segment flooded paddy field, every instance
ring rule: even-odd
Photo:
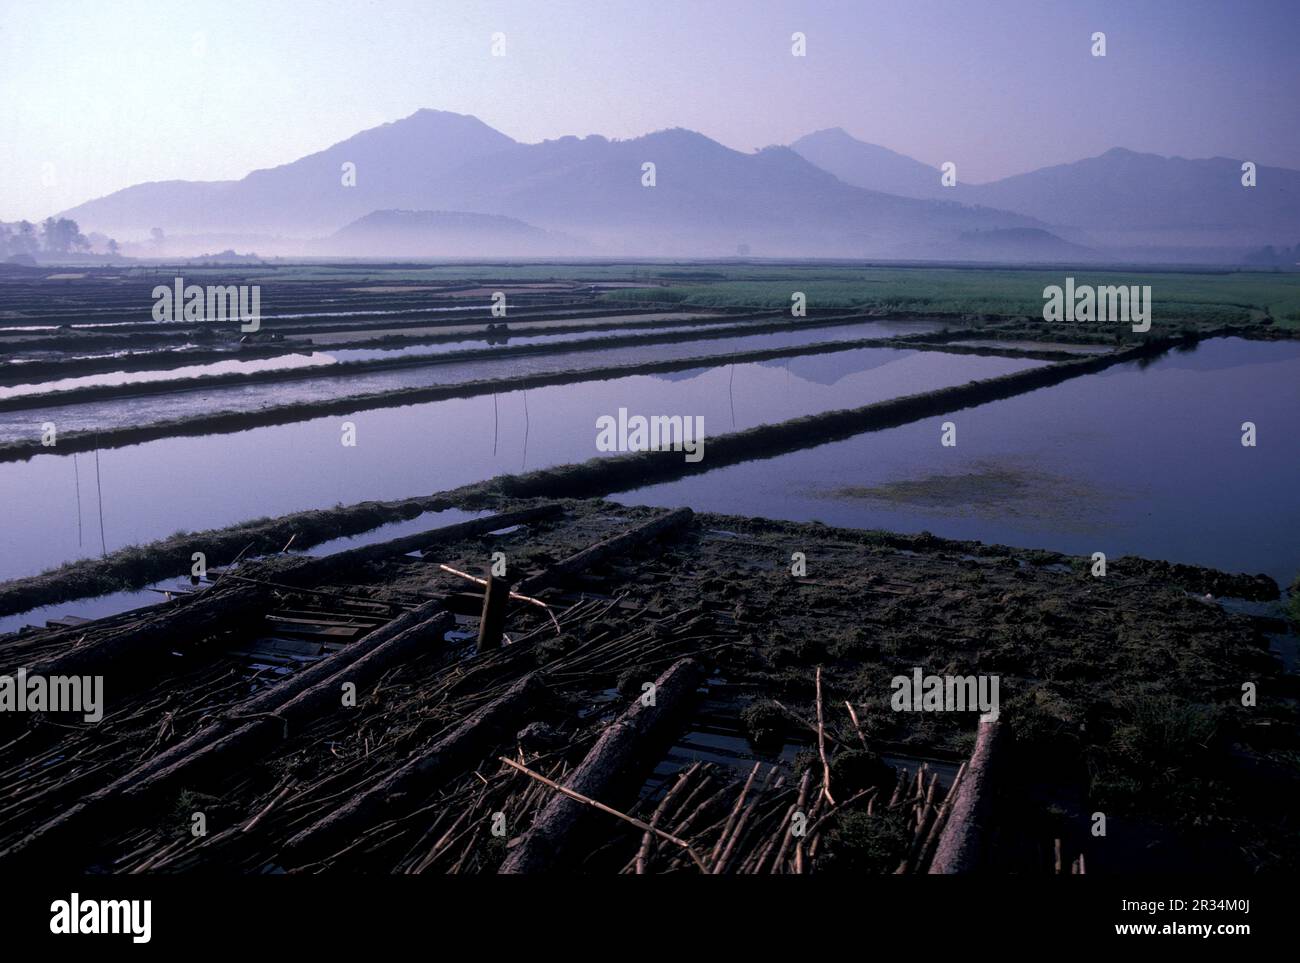
[[[205,364],[184,365],[178,353],[131,356],[129,370],[111,370],[101,373],[30,380],[32,367],[19,367],[8,372],[0,371],[0,400],[31,397],[33,405],[59,403],[59,393],[94,387],[110,388],[140,384],[184,390],[226,383],[242,380],[231,376],[341,365],[346,369],[327,373],[349,378],[375,369],[418,366],[421,361],[446,362],[518,356],[521,346],[542,350],[553,346],[557,353],[592,351],[598,363],[611,357],[597,353],[626,338],[632,348],[639,342],[671,345],[675,336],[707,346],[717,342],[700,334],[715,334],[717,339],[751,337],[769,337],[768,342],[738,341],[741,349],[766,346],[790,346],[811,342],[810,332],[826,332],[820,341],[852,340],[921,334],[934,330],[938,325],[924,322],[836,321],[790,324],[791,332],[780,331],[787,323],[757,322],[638,328],[601,328],[598,332],[586,331],[501,335],[465,340],[446,339],[431,343],[405,345],[381,342],[374,347],[341,347],[329,350],[285,351],[266,358],[260,350],[249,358],[225,356]]]
[[[336,363],[337,359],[321,354],[307,354],[293,353],[271,358],[233,358],[200,365],[181,365],[173,368],[149,370],[119,371],[101,374],[59,378],[53,380],[0,386],[0,399],[18,398],[94,386],[120,386],[224,374],[243,374],[260,371],[292,369]]]
[[[610,289],[597,284],[538,285],[503,279],[484,284],[418,285],[352,289],[336,279],[295,280],[274,269],[243,268],[218,271],[179,267],[176,271],[103,273],[63,280],[6,278],[5,297],[0,304],[0,352],[15,360],[49,363],[59,351],[63,356],[165,351],[194,342],[199,352],[291,342],[332,344],[391,339],[481,335],[487,323],[504,321],[496,312],[504,305],[511,327],[522,329],[532,324],[574,328],[606,324],[645,325],[736,315],[726,310],[666,311],[634,306],[613,310],[600,300]],[[171,288],[182,273],[186,283],[221,290],[258,290],[259,326],[253,334],[228,321],[174,319],[164,310],[157,312],[153,291]]]
[[[1103,550],[1110,559],[1128,553],[1243,572],[1265,572],[1285,586],[1300,570],[1300,499],[1295,492],[1300,473],[1297,414],[1300,410],[1300,344],[1223,338],[1165,355],[1149,364],[1124,364],[1090,376],[956,413],[760,461],[731,466],[622,494],[627,503],[735,510],[759,516],[901,532],[929,531],[941,536],[1085,554]],[[949,416],[956,426],[956,447],[941,447],[941,423]],[[1256,424],[1257,446],[1242,446],[1242,423]]]
[[[290,405],[309,405],[361,395],[373,395],[447,385],[718,355],[797,348],[804,346],[889,337],[899,326],[869,321],[823,328],[813,323],[764,334],[747,334],[739,328],[726,337],[709,337],[641,345],[595,347],[573,350],[573,345],[555,345],[559,350],[498,357],[503,352],[483,349],[440,360],[437,353],[406,360],[410,367],[330,371],[327,365],[318,378],[313,376],[317,366],[304,362],[292,381],[254,381],[221,385],[140,383],[149,387],[151,393],[122,398],[115,390],[108,399],[76,403],[56,397],[18,394],[0,410],[0,442],[31,438],[34,425],[53,419],[63,432],[87,432]]]
[[[220,527],[256,517],[373,499],[396,499],[443,490],[505,474],[587,460],[601,454],[595,446],[597,418],[625,408],[634,413],[662,413],[702,417],[706,436],[1044,366],[1040,361],[904,349],[867,348],[744,364],[722,364],[659,375],[640,375],[350,413],[228,433],[169,438],[79,454],[38,455],[26,461],[0,464],[0,496],[18,512],[7,527],[12,550],[0,562],[0,579],[28,575],[99,550],[152,541],[176,531]],[[148,406],[134,401],[117,407],[117,417],[145,419]],[[339,428],[344,421],[355,425],[356,447],[343,447]],[[54,414],[60,424],[73,425],[72,415]],[[99,502],[102,496],[104,531],[101,540]]]

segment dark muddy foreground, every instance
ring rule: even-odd
[[[1290,805],[1297,791],[1295,682],[1269,653],[1261,621],[1227,612],[1203,593],[1260,591],[1254,580],[1121,558],[1097,579],[1082,558],[733,517],[677,514],[569,500],[520,527],[450,540],[431,531],[423,553],[407,554],[419,538],[320,561],[282,560],[243,566],[195,596],[96,624],[11,638],[0,649],[2,671],[33,662],[75,671],[115,645],[103,723],[29,717],[5,729],[0,755],[9,803],[0,813],[0,865],[29,862],[120,872],[226,870],[434,872],[923,872],[952,829],[946,792],[974,747],[977,713],[894,712],[890,679],[913,673],[999,675],[1001,697],[997,764],[977,779],[988,819],[974,846],[983,867],[1014,872],[1184,870],[1241,872],[1298,865]],[[546,602],[551,614],[523,599],[508,606],[503,647],[475,651],[482,587],[438,566],[485,576],[493,552],[503,553],[521,594]],[[1258,706],[1242,706],[1242,682],[1257,684]],[[643,539],[607,541],[657,519]],[[356,706],[341,704],[342,682],[356,683]],[[806,556],[806,576],[791,574],[794,552]],[[1096,812],[1106,814],[1107,835],[1092,835]],[[517,511],[527,503],[496,501],[498,511]],[[131,650],[156,635],[165,647]]]

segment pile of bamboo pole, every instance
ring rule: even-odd
[[[548,753],[523,753],[513,735],[535,717],[524,705],[503,714],[466,755],[450,755],[431,785],[418,787],[418,803],[377,807],[334,845],[304,861],[285,844],[377,787],[425,755],[436,754],[455,734],[532,673],[549,701],[561,706],[586,704],[632,663],[649,671],[691,654],[732,644],[696,610],[650,619],[643,610],[622,611],[622,598],[587,598],[521,624],[511,644],[477,657],[443,647],[390,667],[362,694],[362,708],[354,712],[327,712],[275,742],[272,753],[248,766],[244,759],[192,781],[193,808],[227,812],[224,826],[214,818],[208,836],[192,837],[188,813],[148,814],[97,839],[106,860],[97,864],[113,872],[170,872],[205,868],[254,873],[277,867],[305,871],[361,867],[388,872],[493,872],[506,853],[503,839],[492,832],[491,815],[505,813],[505,831],[512,837],[523,831],[554,793],[497,761],[503,752],[546,775],[563,778],[597,738],[600,716],[564,732],[564,743]],[[50,729],[47,767],[19,763],[31,757],[18,746],[0,748],[0,766],[8,759],[16,780],[9,815],[21,810],[31,818],[5,825],[0,847],[33,831],[33,822],[161,756],[223,717],[248,689],[248,678],[228,665],[173,684],[166,696],[140,697],[116,712],[102,728]],[[540,661],[536,644],[558,638],[574,639]],[[52,806],[32,811],[30,793],[43,791]]]

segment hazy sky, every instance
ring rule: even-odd
[[[1300,169],[1300,4],[1291,0],[1117,0],[1109,2],[891,0],[831,2],[620,0],[485,2],[376,0],[372,2],[0,0],[0,219],[35,218],[143,180],[233,178],[316,151],[361,130],[428,107],[470,113],[521,141],[590,133],[626,138],[670,126],[690,127],[743,151],[833,126],[935,165],[953,159],[963,180],[977,182],[1102,152],[1113,146],[1193,157],[1223,155]],[[1107,57],[1090,56],[1092,32],[1107,33]],[[791,56],[792,32],[807,34],[807,57]],[[506,57],[491,57],[491,35],[506,36]]]

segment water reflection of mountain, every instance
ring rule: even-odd
[[[868,348],[762,361],[755,363],[766,368],[785,371],[800,380],[825,386],[832,385],[851,375],[871,370],[897,361],[916,352],[910,350]],[[683,382],[699,378],[716,368],[698,368],[675,372],[655,373],[650,377],[671,382]],[[724,369],[729,365],[723,364],[716,367]]]
[[[653,373],[649,376],[657,379],[675,383],[688,381],[702,376],[715,369],[709,368],[697,368],[682,371]]]
[[[851,375],[875,369],[897,361],[915,352],[906,350],[880,349],[863,349],[758,362],[765,367],[784,369],[801,380],[826,386],[833,385]]]
[[[1254,365],[1284,363],[1300,356],[1300,343],[1278,341],[1253,341],[1241,338],[1229,337],[1214,339],[1171,350],[1152,361],[1152,366],[1161,369],[1175,369],[1193,371],[1214,371]],[[1121,366],[1102,373],[1107,374],[1119,373]]]

